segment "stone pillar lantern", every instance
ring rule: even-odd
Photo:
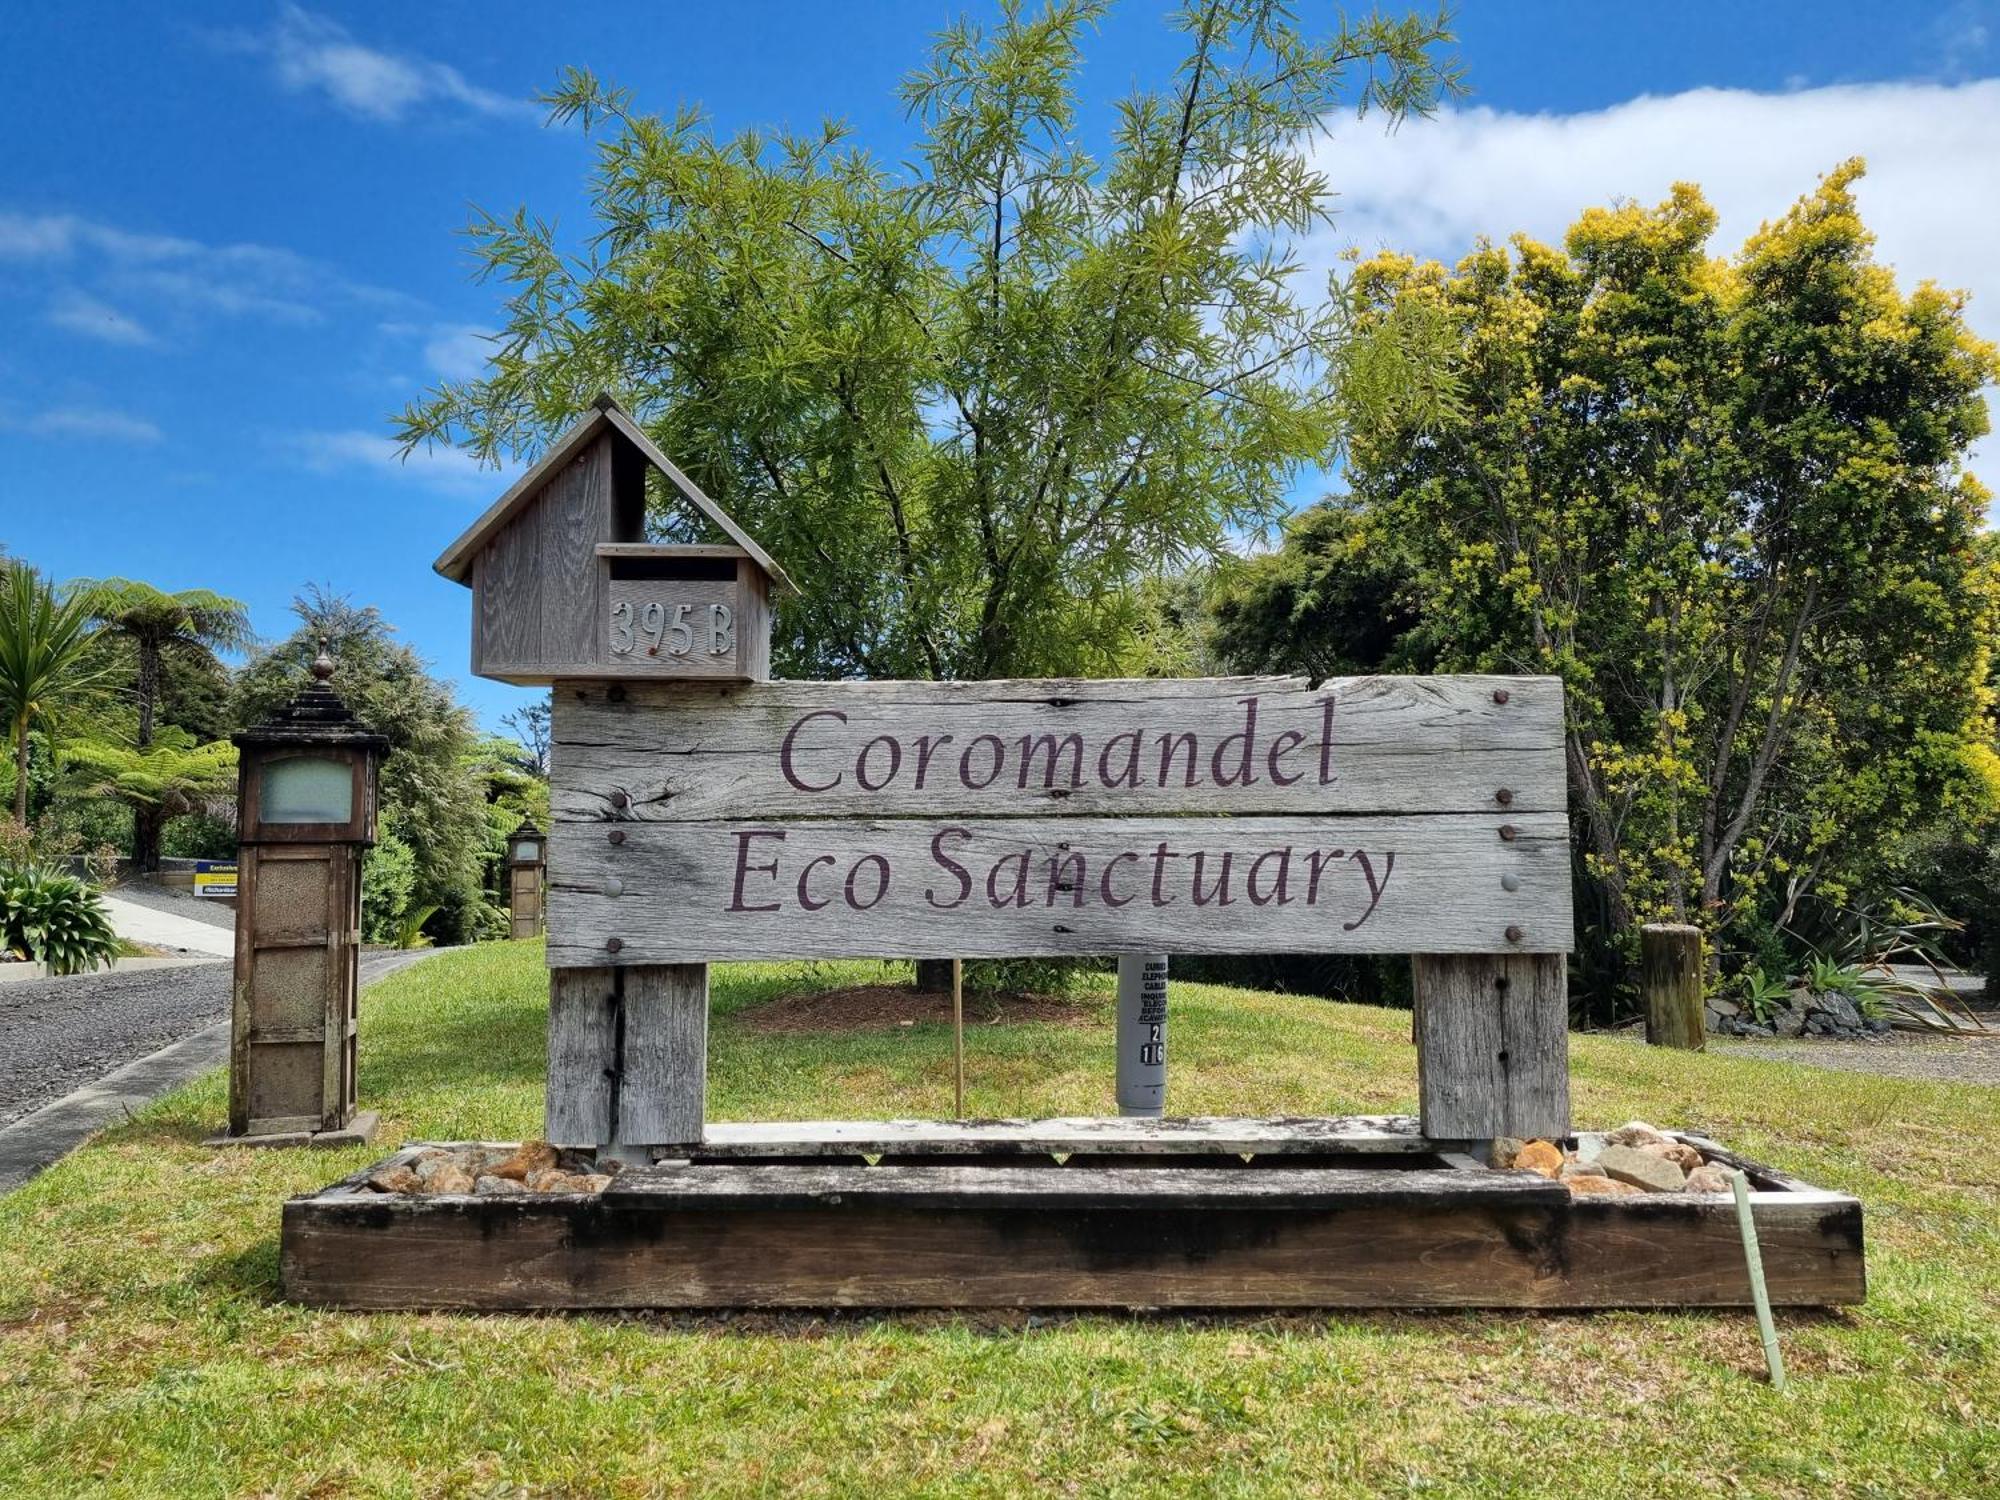
[[[350,1144],[373,1137],[375,1114],[357,1114],[355,1077],[362,858],[376,836],[378,767],[389,742],[359,723],[328,684],[335,670],[323,640],[311,670],[314,682],[270,721],[232,736],[239,751],[239,879],[231,1037],[229,1129],[222,1141],[243,1144]]]
[[[537,936],[543,929],[543,886],[546,863],[546,842],[542,831],[528,816],[508,839],[506,857],[511,937],[518,939]]]

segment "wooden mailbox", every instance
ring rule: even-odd
[[[617,679],[755,681],[769,676],[771,595],[794,587],[781,568],[661,452],[616,402],[606,395],[436,561],[436,571],[473,589],[472,672],[518,684]],[[665,544],[646,541],[646,473],[648,469],[730,540],[723,544]]]

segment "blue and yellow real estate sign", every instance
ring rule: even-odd
[[[214,898],[234,898],[237,894],[237,864],[233,861],[197,860],[194,876],[194,887],[196,896]]]

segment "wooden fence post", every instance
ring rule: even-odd
[[[1413,1001],[1418,1044],[1421,1131],[1436,1140],[1488,1140],[1498,1136],[1561,1139],[1569,1134],[1567,958],[1561,954],[1503,954],[1495,955],[1424,955],[1413,958]]]
[[[1705,1044],[1703,993],[1702,935],[1696,926],[1677,924],[1647,924],[1641,928],[1641,958],[1640,981],[1646,1019],[1646,1040],[1652,1045],[1702,1051]]]

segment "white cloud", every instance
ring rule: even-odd
[[[474,84],[448,64],[377,49],[359,42],[338,22],[287,3],[270,29],[259,32],[231,31],[215,38],[226,49],[266,57],[281,85],[295,93],[318,93],[349,114],[378,123],[398,123],[419,107],[434,105],[489,117],[539,119],[539,108],[527,100],[514,98]]]
[[[395,441],[379,433],[358,429],[304,432],[286,440],[308,469],[323,475],[358,469],[416,484],[451,497],[497,497],[520,472],[518,466],[484,467],[469,453],[450,447],[418,448],[403,458]]]
[[[79,406],[48,408],[23,416],[0,415],[0,426],[41,437],[82,437],[96,440],[132,443],[154,443],[163,437],[161,429],[151,421],[111,409]]]
[[[137,347],[150,346],[157,342],[151,332],[139,321],[106,302],[82,292],[70,290],[57,297],[49,309],[48,320],[52,325],[107,343]]]
[[[1349,244],[1366,252],[1385,247],[1456,261],[1481,234],[1500,241],[1517,230],[1556,243],[1585,208],[1621,199],[1658,203],[1676,181],[1696,181],[1720,215],[1712,251],[1732,254],[1761,223],[1774,220],[1842,159],[1861,154],[1870,166],[1855,192],[1881,260],[1894,266],[1906,291],[1925,279],[1972,293],[1968,319],[1986,338],[2000,337],[2000,192],[1992,191],[2000,155],[2000,78],[1956,85],[1916,82],[1836,86],[1767,94],[1713,88],[1638,99],[1589,113],[1528,115],[1481,108],[1453,110],[1386,135],[1374,121],[1343,121],[1315,153],[1340,195],[1338,222],[1300,247],[1307,264],[1324,268]]]
[[[493,352],[494,331],[474,326],[440,326],[431,330],[422,350],[431,371],[447,380],[466,381],[477,379],[484,375]]]
[[[319,321],[328,305],[407,306],[415,299],[347,278],[325,264],[285,248],[244,242],[211,244],[174,235],[137,232],[75,214],[0,212],[0,260],[64,268],[84,275],[127,300],[138,301],[168,317],[186,320],[205,316],[248,317],[295,325]],[[51,315],[59,326],[105,338],[102,328],[81,328],[77,319]],[[71,293],[101,307],[109,305],[87,294]]]

